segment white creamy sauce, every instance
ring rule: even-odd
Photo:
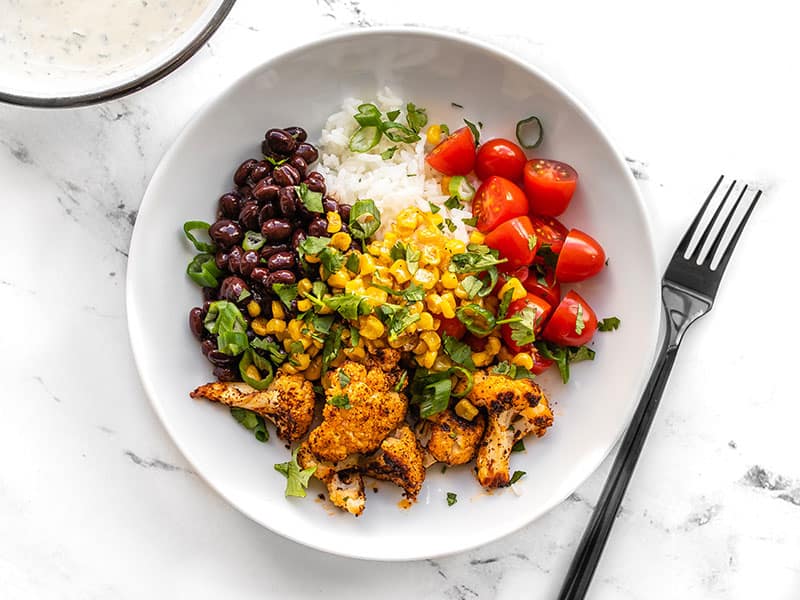
[[[79,77],[106,77],[144,64],[162,52],[189,29],[200,17],[212,0],[0,0],[0,70],[2,79],[15,80],[20,84],[30,78],[55,80]]]

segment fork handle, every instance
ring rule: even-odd
[[[660,352],[655,366],[630,425],[621,441],[620,448],[593,514],[568,571],[565,582],[558,597],[559,600],[580,600],[584,598],[611,530],[624,495],[633,473],[673,366],[677,352],[678,345],[667,336]]]

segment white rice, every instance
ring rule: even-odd
[[[384,113],[394,110],[402,110],[397,122],[404,123],[406,101],[398,97],[387,87],[377,92],[375,100],[348,98],[344,100],[341,111],[333,114],[327,120],[320,139],[320,161],[316,168],[324,175],[328,192],[340,202],[351,204],[360,199],[372,199],[380,212],[382,224],[379,235],[386,231],[401,210],[409,206],[416,206],[426,211],[430,210],[430,203],[441,207],[440,215],[450,219],[456,228],[452,235],[466,241],[471,227],[466,226],[462,220],[473,217],[469,205],[463,209],[447,209],[443,204],[449,197],[441,192],[441,176],[425,164],[425,137],[423,129],[420,141],[410,144],[393,142],[384,136],[376,147],[365,153],[357,153],[349,151],[349,140],[359,125],[352,116],[358,113],[357,106],[371,101]],[[383,159],[379,154],[394,146],[398,148],[391,159]]]

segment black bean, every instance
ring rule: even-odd
[[[258,231],[260,227],[259,218],[259,214],[260,208],[257,202],[251,201],[244,204],[239,214],[239,222],[248,230]]]
[[[216,366],[222,367],[226,367],[231,368],[235,363],[235,357],[232,357],[224,353],[219,350],[215,349],[208,353],[207,358],[210,362]]]
[[[213,369],[213,374],[217,377],[219,381],[224,382],[238,381],[240,378],[239,372],[231,368],[218,366]]]
[[[265,161],[259,161],[250,171],[249,177],[251,182],[256,183],[262,180],[270,174],[272,170],[272,166],[269,162]]]
[[[267,268],[271,271],[290,270],[294,268],[296,264],[295,253],[292,251],[285,251],[276,253],[269,257],[267,261]]]
[[[203,312],[207,314],[207,313],[210,309],[210,307],[212,303],[212,301],[209,301],[207,300],[203,302],[202,308]]]
[[[270,273],[270,284],[274,284],[278,283],[285,284],[291,284],[295,283],[297,279],[295,274],[291,271],[287,270],[280,270]]]
[[[296,141],[299,144],[306,141],[307,137],[307,132],[303,128],[295,126],[284,128],[284,131],[293,137]]]
[[[326,213],[329,212],[338,212],[338,204],[332,197],[327,196],[323,198],[323,207]]]
[[[343,222],[341,225],[340,232],[349,234],[349,228],[348,224]]]
[[[285,187],[280,189],[279,196],[279,204],[280,212],[286,217],[293,217],[297,210],[297,195],[296,190],[292,187]]]
[[[299,156],[309,165],[315,162],[318,158],[318,152],[316,148],[312,145],[308,143],[299,143],[294,151],[295,156]]]
[[[259,266],[254,268],[250,274],[250,279],[252,282],[261,286],[266,290],[268,290],[270,286],[270,274],[269,270],[264,267]]]
[[[327,189],[324,181],[320,179],[307,177],[305,182],[309,190],[325,194]]]
[[[248,159],[243,162],[236,170],[233,178],[234,182],[239,186],[243,185],[248,177],[252,168],[259,162],[254,159]]]
[[[202,290],[204,301],[214,301],[218,299],[218,289],[210,287],[203,287]]]
[[[260,257],[265,261],[271,256],[276,253],[280,252],[289,251],[291,248],[285,243],[280,243],[278,244],[272,244],[266,245],[261,249],[260,253]]]
[[[292,227],[289,221],[285,219],[280,219],[274,218],[264,222],[261,228],[261,232],[268,241],[282,241],[290,238],[292,231]]]
[[[242,196],[237,192],[231,192],[222,195],[219,199],[218,204],[220,216],[230,219],[235,219],[238,217],[242,203]]]
[[[241,263],[244,252],[241,246],[236,246],[231,248],[228,254],[228,264],[227,269],[232,273],[239,273],[240,271]]]
[[[223,280],[220,289],[220,297],[231,302],[238,303],[241,296],[246,293],[249,293],[249,287],[243,279],[237,276],[229,276]]]
[[[282,129],[270,129],[265,133],[265,138],[271,150],[279,154],[286,156],[292,154],[297,146],[297,143],[293,137],[289,133]]]
[[[281,186],[293,186],[298,184],[301,180],[300,174],[296,168],[289,164],[282,164],[273,170],[273,176],[275,183]]]
[[[308,166],[306,162],[302,157],[295,155],[287,162],[296,168],[299,174],[301,179],[304,177]]]
[[[259,228],[266,221],[276,217],[279,213],[279,210],[273,202],[267,202],[260,210],[259,215],[258,213]]]
[[[230,247],[242,241],[244,233],[240,225],[236,222],[229,219],[221,219],[212,224],[207,233],[218,246],[225,248]]]
[[[198,307],[190,309],[189,316],[189,325],[190,329],[197,339],[201,341],[204,330],[203,320],[205,315],[202,308]]]
[[[313,236],[320,237],[327,236],[327,228],[328,224],[327,219],[318,216],[314,218],[311,222],[308,227],[308,235]]]
[[[301,229],[296,229],[293,234],[292,239],[292,243],[291,241],[292,248],[296,249],[307,237],[306,232]]]
[[[224,271],[228,270],[229,252],[225,250],[218,250],[215,254],[215,264],[217,268]]]
[[[239,272],[245,277],[250,276],[251,272],[258,264],[261,256],[256,251],[250,250],[243,253],[240,263]]]
[[[350,250],[354,250],[359,252],[363,252],[362,243],[358,240],[352,240],[350,245],[349,248]]]
[[[211,352],[216,350],[217,348],[216,342],[212,339],[206,339],[201,342],[201,351],[204,356],[207,356]]]
[[[273,200],[277,198],[278,193],[281,188],[274,183],[270,183],[268,179],[262,179],[255,187],[252,192],[254,197],[261,202]]]
[[[338,204],[338,211],[341,217],[343,223],[349,223],[351,208],[351,206],[346,204]]]
[[[251,186],[247,185],[237,187],[237,192],[242,196],[243,202],[251,201],[254,199]]]
[[[321,182],[324,182],[324,177],[320,172],[316,171],[312,171],[306,174],[307,179],[315,179]]]

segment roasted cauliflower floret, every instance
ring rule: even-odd
[[[485,417],[480,413],[471,421],[462,418],[455,414],[450,408],[428,418],[430,438],[426,447],[431,456],[437,461],[450,465],[459,465],[469,463],[475,456],[485,430]]]
[[[359,458],[355,455],[337,463],[332,463],[317,459],[308,447],[308,443],[304,442],[298,451],[297,460],[302,469],[317,467],[313,476],[321,480],[326,485],[330,501],[336,506],[356,516],[360,515],[364,511],[366,500],[363,479],[357,468]]]
[[[392,389],[399,377],[397,369],[389,372],[347,360],[342,366],[328,374],[329,386],[326,390],[326,404],[323,411],[323,421],[309,436],[309,447],[319,459],[335,462],[340,461],[354,453],[366,454],[375,451],[381,443],[405,418],[408,402],[405,396]]]
[[[259,391],[243,382],[214,382],[199,387],[189,394],[193,398],[203,397],[209,400],[253,411],[274,423],[279,437],[288,442],[293,442],[302,438],[311,426],[314,414],[315,398],[312,383],[299,374],[295,375],[281,374],[276,377],[266,390]]]
[[[486,430],[477,454],[477,476],[480,484],[486,488],[495,488],[509,484],[509,457],[514,443],[531,433],[541,437],[552,424],[553,417],[546,398],[539,386],[529,379],[513,380],[501,375],[487,375],[481,371],[474,374],[474,386],[467,398],[476,406],[485,408],[487,412],[487,421]]]
[[[412,430],[404,423],[380,444],[379,450],[371,456],[366,457],[362,463],[363,472],[367,475],[377,479],[390,481],[402,488],[409,499],[415,500],[422,486],[425,476],[425,469],[423,465],[423,450]]]

